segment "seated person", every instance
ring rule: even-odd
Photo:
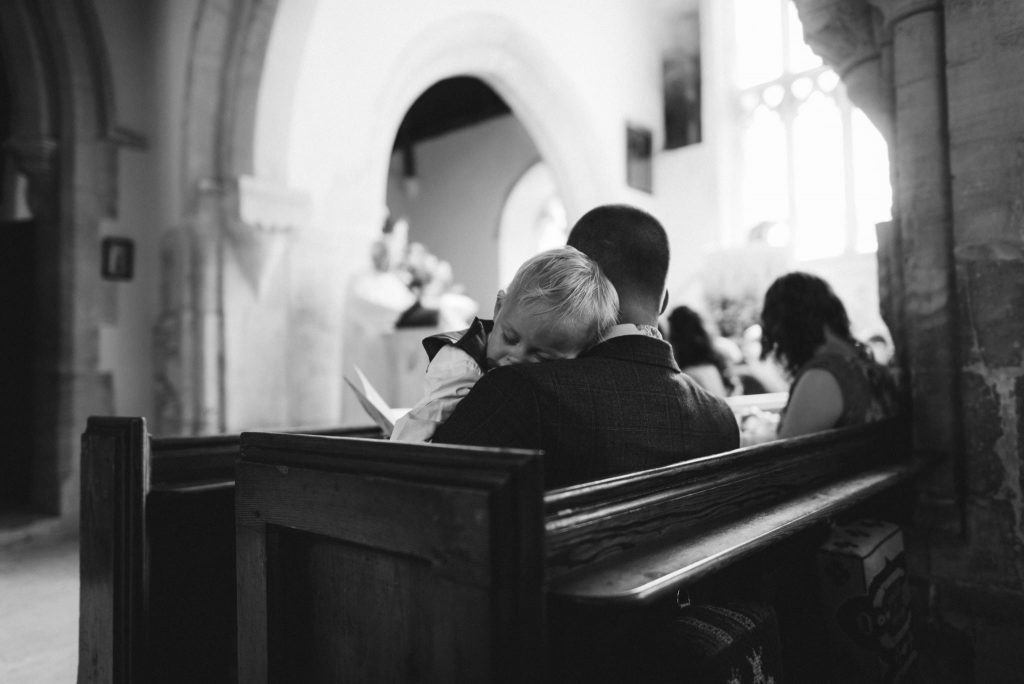
[[[695,380],[701,387],[717,396],[724,397],[736,394],[738,390],[728,360],[716,349],[699,313],[685,305],[674,308],[668,319],[668,340],[672,347],[675,358],[682,371]]]
[[[653,216],[628,205],[604,205],[587,212],[572,229],[568,242],[595,261],[614,286],[619,298],[619,321],[602,341],[571,360],[563,359],[537,364],[501,366],[485,374],[437,430],[432,441],[461,444],[544,449],[545,487],[554,488],[654,467],[734,449],[739,445],[738,424],[726,401],[707,392],[679,370],[669,344],[662,340],[656,325],[667,302],[665,283],[670,259],[667,232]]]
[[[506,293],[499,290],[493,322],[476,319],[468,330],[429,337],[423,341],[430,360],[426,373],[427,395],[396,423],[390,439],[405,441],[425,441],[431,438],[439,424],[445,421],[459,402],[488,369],[506,365],[573,358],[599,341],[617,319],[618,301],[614,288],[593,261],[571,246],[546,251],[526,261],[517,271]]]
[[[789,400],[780,420],[778,431],[779,437],[789,437],[883,419],[898,414],[898,393],[895,381],[889,370],[875,361],[869,348],[851,335],[848,315],[843,304],[826,281],[809,273],[793,272],[777,278],[767,291],[762,312],[763,338],[762,357],[775,356],[792,379]]]
[[[762,325],[755,323],[744,330],[741,336],[741,342],[740,346],[742,359],[733,369],[742,386],[744,395],[783,392],[788,392],[788,383],[778,365],[773,361],[762,358]]]

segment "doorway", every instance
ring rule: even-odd
[[[0,416],[9,429],[4,429],[4,447],[0,452],[0,515],[29,510],[32,506],[34,450],[31,427],[34,423],[33,351],[36,345],[33,316],[35,267],[35,222],[27,219],[12,220],[5,217],[0,222],[0,317],[3,321],[3,333],[0,337]],[[0,205],[5,214],[12,198],[5,193]],[[4,160],[5,174],[9,164]]]
[[[24,200],[25,178],[17,170],[13,157],[5,149],[0,157],[0,318],[3,322],[0,338],[0,420],[4,426],[4,447],[0,452],[0,515],[7,517],[14,513],[29,511],[32,506],[34,452],[31,427],[34,423],[33,352],[35,341],[33,313],[35,298],[35,222],[30,219]],[[0,78],[0,140],[8,140],[11,135],[12,107],[13,98],[7,78]],[[6,73],[3,55],[0,53],[0,74]]]
[[[508,231],[507,204],[524,175],[544,162],[535,141],[506,102],[483,80],[466,75],[439,81],[420,95],[409,109],[398,130],[393,148],[386,202],[392,219],[406,219],[409,243],[420,243],[427,251],[451,265],[453,283],[478,304],[480,315],[489,318],[497,289],[507,284],[501,262],[509,244],[523,243],[527,258],[537,251],[530,233],[534,226],[524,226],[521,236]],[[559,194],[549,173],[548,195]]]

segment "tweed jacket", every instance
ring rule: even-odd
[[[541,449],[545,451],[545,486],[550,489],[668,464],[737,448],[740,442],[737,421],[725,401],[706,392],[679,370],[668,342],[641,335],[623,335],[602,342],[575,360],[561,360],[496,368],[485,374],[434,435],[432,442]]]

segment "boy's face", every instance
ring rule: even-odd
[[[537,307],[504,300],[500,293],[495,308],[494,327],[487,340],[487,359],[490,367],[550,360],[574,358],[586,348],[587,339],[583,332],[567,329],[553,315],[536,312]]]

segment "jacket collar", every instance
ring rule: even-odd
[[[633,362],[638,362],[670,369],[679,373],[679,367],[674,358],[671,346],[666,341],[640,334],[630,334],[617,336],[603,341],[582,354],[579,358],[611,358]]]
[[[422,343],[430,361],[432,360],[439,350],[446,345],[454,345],[460,348],[475,360],[482,370],[487,370],[487,338],[493,327],[493,321],[475,318],[469,329],[460,331],[440,333],[423,339]]]

